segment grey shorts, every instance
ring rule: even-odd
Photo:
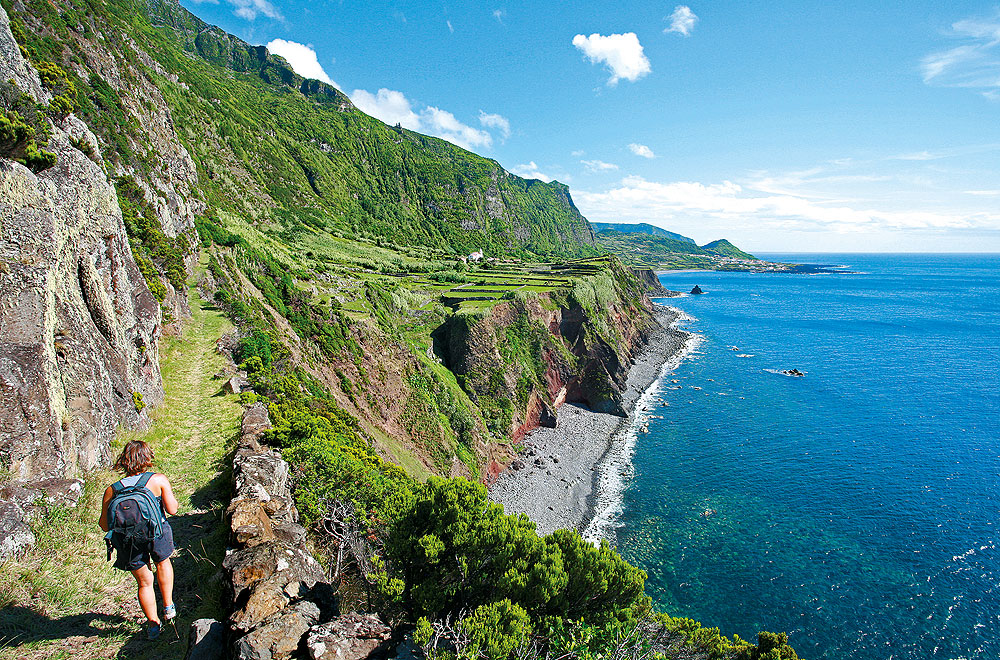
[[[171,525],[166,521],[162,525],[162,536],[144,545],[135,545],[118,549],[114,567],[122,570],[133,571],[152,562],[159,563],[169,558],[174,553],[174,544]]]

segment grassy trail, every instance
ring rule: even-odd
[[[225,359],[215,351],[215,341],[232,326],[218,310],[200,300],[191,286],[192,318],[185,323],[182,335],[161,341],[161,366],[166,397],[165,404],[152,413],[153,424],[148,432],[123,434],[114,449],[136,436],[152,444],[156,455],[156,469],[170,478],[181,507],[171,521],[178,550],[173,559],[176,577],[174,596],[179,612],[177,623],[178,638],[168,625],[157,642],[147,641],[131,575],[113,569],[106,559],[102,532],[97,525],[101,498],[107,485],[121,476],[107,471],[88,475],[84,497],[76,509],[51,511],[47,520],[35,525],[38,544],[30,554],[0,567],[0,660],[23,658],[117,658],[122,659],[183,658],[188,626],[194,618],[218,616],[222,590],[220,569],[225,546],[224,511],[230,492],[229,456],[234,445],[242,409],[236,397],[219,392],[223,381],[211,378],[224,366]]]

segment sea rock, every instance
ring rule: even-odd
[[[690,293],[693,295],[699,295],[704,293],[704,291],[697,285],[695,285],[691,291]]]
[[[365,614],[351,613],[339,617],[330,622],[315,626],[309,631],[306,641],[309,657],[313,660],[363,660],[371,657],[375,651],[390,639],[391,629],[374,614]]]
[[[192,622],[189,632],[188,647],[184,660],[223,660],[226,656],[226,626],[215,619],[198,619]]]
[[[283,660],[290,657],[298,648],[303,637],[310,628],[319,621],[320,611],[316,604],[303,599],[293,604],[266,620],[247,634],[236,641],[233,657],[239,660]]]

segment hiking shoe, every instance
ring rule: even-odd
[[[156,640],[160,635],[161,629],[161,625],[158,623],[149,622],[147,630],[147,638],[150,640]]]
[[[168,622],[175,618],[177,614],[176,608],[176,604],[172,604],[164,607],[164,619]]]

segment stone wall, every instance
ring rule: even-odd
[[[308,551],[305,541],[306,530],[298,523],[298,514],[292,499],[288,465],[277,452],[261,446],[260,438],[270,427],[266,406],[259,402],[245,412],[233,464],[234,495],[228,510],[232,544],[223,563],[224,570],[231,588],[232,610],[222,629],[226,630],[231,657],[241,660],[280,660],[293,657],[346,660],[368,658],[387,644],[390,629],[374,615],[340,614],[337,599],[323,567]],[[220,627],[203,619],[192,624],[188,660],[222,656],[208,654],[208,649],[224,649],[218,642]]]

